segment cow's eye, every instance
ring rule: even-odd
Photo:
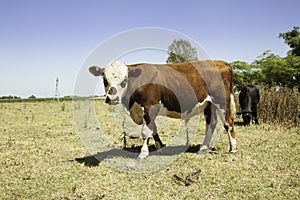
[[[125,78],[120,84],[120,85],[123,89],[125,87],[127,82],[127,78]]]

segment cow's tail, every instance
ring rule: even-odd
[[[231,66],[228,62],[228,66],[230,70],[231,79],[230,82],[230,111],[233,118],[235,118],[236,114],[236,106],[235,102],[233,85],[233,71]]]

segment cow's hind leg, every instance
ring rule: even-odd
[[[211,109],[207,108],[204,111],[206,118],[207,127],[207,131],[205,139],[206,140],[206,136],[208,140],[203,142],[203,148],[209,149],[209,143],[211,139],[214,130],[217,123],[217,118],[216,113],[217,113],[223,124],[229,139],[230,149],[229,151],[232,153],[236,153],[236,142],[234,128],[234,126],[235,104],[233,95],[231,93],[230,97],[229,106],[228,104],[227,110],[221,108],[220,105],[213,103],[210,106]],[[200,152],[201,154],[201,150],[200,148]]]
[[[229,151],[232,153],[236,153],[236,147],[237,143],[235,138],[234,123],[234,119],[236,112],[235,108],[236,108],[234,99],[234,95],[232,94],[230,94],[230,104],[229,109],[226,114],[226,123],[224,125],[225,128],[229,139],[230,149]]]
[[[213,134],[214,131],[216,127],[217,121],[216,111],[215,107],[211,104],[205,108],[204,111],[205,118],[206,122],[206,132],[205,137],[203,143],[203,144],[200,149],[198,153],[201,155],[204,155],[210,150],[209,147]]]
[[[220,118],[223,123],[225,129],[229,139],[230,149],[229,151],[232,153],[236,153],[236,142],[234,128],[234,122],[235,108],[235,104],[233,95],[231,93],[230,98],[230,103],[228,108],[227,106],[227,112],[223,109],[221,108],[217,105],[215,105],[217,109],[218,114]]]
[[[252,123],[257,125],[258,124],[257,111],[257,103],[256,105],[255,103],[251,105],[252,117]]]
[[[253,115],[253,117],[252,122],[256,125],[260,123],[258,123],[257,112],[254,112]]]
[[[229,140],[230,147],[229,152],[232,153],[236,153],[236,141],[235,137],[233,124],[226,123],[224,126],[225,129],[227,133]]]

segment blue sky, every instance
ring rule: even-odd
[[[293,26],[300,25],[300,1],[296,0],[275,1],[271,0],[209,0],[196,0],[192,1],[164,0],[143,1],[127,0],[111,1],[91,0],[0,0],[0,96],[11,95],[27,97],[33,94],[38,97],[55,96],[55,81],[58,76],[60,81],[59,90],[61,96],[70,95],[74,93],[75,82],[85,60],[96,46],[114,35],[131,29],[147,27],[159,27],[178,31],[190,37],[200,44],[212,59],[221,59],[229,62],[240,60],[251,63],[266,50],[270,50],[276,54],[284,57],[289,49],[282,39],[278,38],[279,33],[291,30]],[[166,56],[149,56],[136,54],[137,62],[151,61],[156,62],[165,62]]]

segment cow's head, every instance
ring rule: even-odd
[[[106,92],[106,103],[113,105],[116,104],[121,103],[121,100],[125,93],[127,89],[128,79],[128,70],[127,66],[123,63],[119,61],[115,61],[110,63],[104,68],[101,68],[97,66],[92,66],[89,68],[89,72],[95,76],[102,76]]]
[[[243,122],[244,120],[244,125],[249,126],[251,121],[252,115],[250,114],[252,113],[246,112],[242,114]]]

